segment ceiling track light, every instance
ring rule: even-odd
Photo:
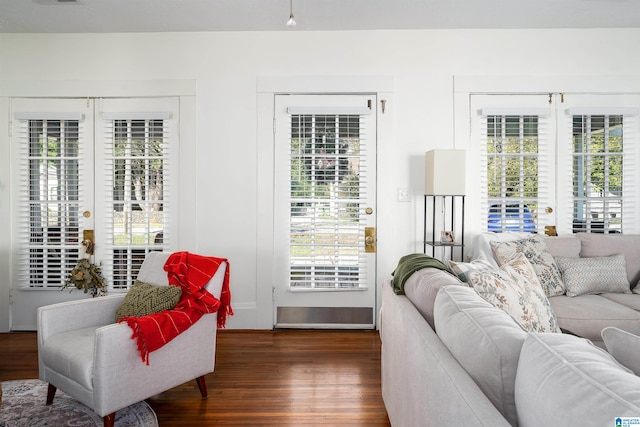
[[[291,29],[293,29],[296,25],[297,24],[293,13],[293,4],[292,6],[293,0],[290,0],[290,13],[288,21],[286,22],[286,26]]]

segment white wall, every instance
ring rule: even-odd
[[[380,141],[378,212],[379,281],[388,276],[401,255],[422,250],[423,152],[436,148],[465,148],[469,145],[465,106],[469,91],[557,91],[559,83],[581,83],[580,90],[593,92],[629,87],[640,92],[640,58],[632,54],[640,37],[640,29],[622,30],[445,30],[417,31],[285,32],[130,34],[0,34],[0,98],[14,96],[122,96],[164,83],[180,88],[175,82],[193,82],[194,92],[175,88],[174,95],[195,95],[195,125],[181,150],[185,156],[181,167],[192,167],[181,176],[181,189],[195,196],[193,221],[182,221],[181,247],[194,251],[228,257],[231,262],[233,302],[236,314],[228,323],[231,328],[271,328],[263,313],[271,311],[271,302],[261,290],[271,287],[270,277],[259,274],[258,229],[258,162],[266,160],[259,157],[257,81],[271,77],[288,77],[312,82],[317,79],[385,76],[393,82],[393,102],[386,106],[393,111],[393,136]],[[8,329],[8,307],[10,235],[6,219],[9,215],[8,133],[1,132],[0,143],[0,331]],[[410,188],[413,196],[411,203],[397,201],[397,188]],[[0,131],[6,126],[7,112],[0,101]],[[470,183],[478,171],[470,158],[467,175]],[[475,196],[469,195],[471,206]]]

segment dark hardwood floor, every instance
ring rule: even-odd
[[[206,376],[209,398],[202,401],[195,380],[174,388],[147,400],[157,414],[160,426],[205,426],[222,425],[245,426],[390,426],[380,392],[380,341],[377,331],[251,331],[221,330],[218,335],[215,372]],[[36,333],[31,332],[0,334],[0,381],[38,378]]]

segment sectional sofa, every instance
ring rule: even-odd
[[[402,259],[393,277],[383,283],[380,329],[382,344],[382,395],[393,427],[450,425],[471,426],[540,426],[563,425],[615,426],[616,419],[640,417],[640,380],[626,361],[638,359],[634,354],[624,354],[628,348],[638,348],[640,331],[640,294],[632,293],[640,278],[640,236],[585,234],[563,237],[486,233],[474,241],[472,262],[422,266],[401,272]],[[500,294],[502,277],[511,277],[517,300],[534,300],[531,305],[515,303],[516,308],[502,306],[509,298]],[[610,329],[624,340],[610,355],[601,332]],[[510,262],[522,255],[528,262]],[[533,273],[536,283],[527,281]]]

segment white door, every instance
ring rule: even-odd
[[[12,99],[12,235],[12,270],[11,327],[15,330],[35,330],[36,309],[51,303],[89,297],[78,290],[60,291],[70,272],[84,252],[81,242],[93,236],[95,243],[93,261],[100,264],[110,291],[125,291],[131,286],[146,253],[156,250],[167,250],[176,244],[177,215],[173,214],[177,206],[179,102],[177,98],[113,99],[17,99]]]
[[[12,99],[12,112],[12,280],[11,317],[12,329],[34,329],[37,306],[78,298],[78,296],[58,290],[81,255],[81,241],[84,230],[94,229],[94,218],[82,216],[84,211],[92,210],[93,204],[92,194],[94,181],[93,168],[87,166],[93,164],[93,101],[84,99]]]
[[[275,222],[274,311],[275,327],[354,328],[373,328],[375,324],[376,278],[375,274],[376,178],[376,95],[275,95]]]

